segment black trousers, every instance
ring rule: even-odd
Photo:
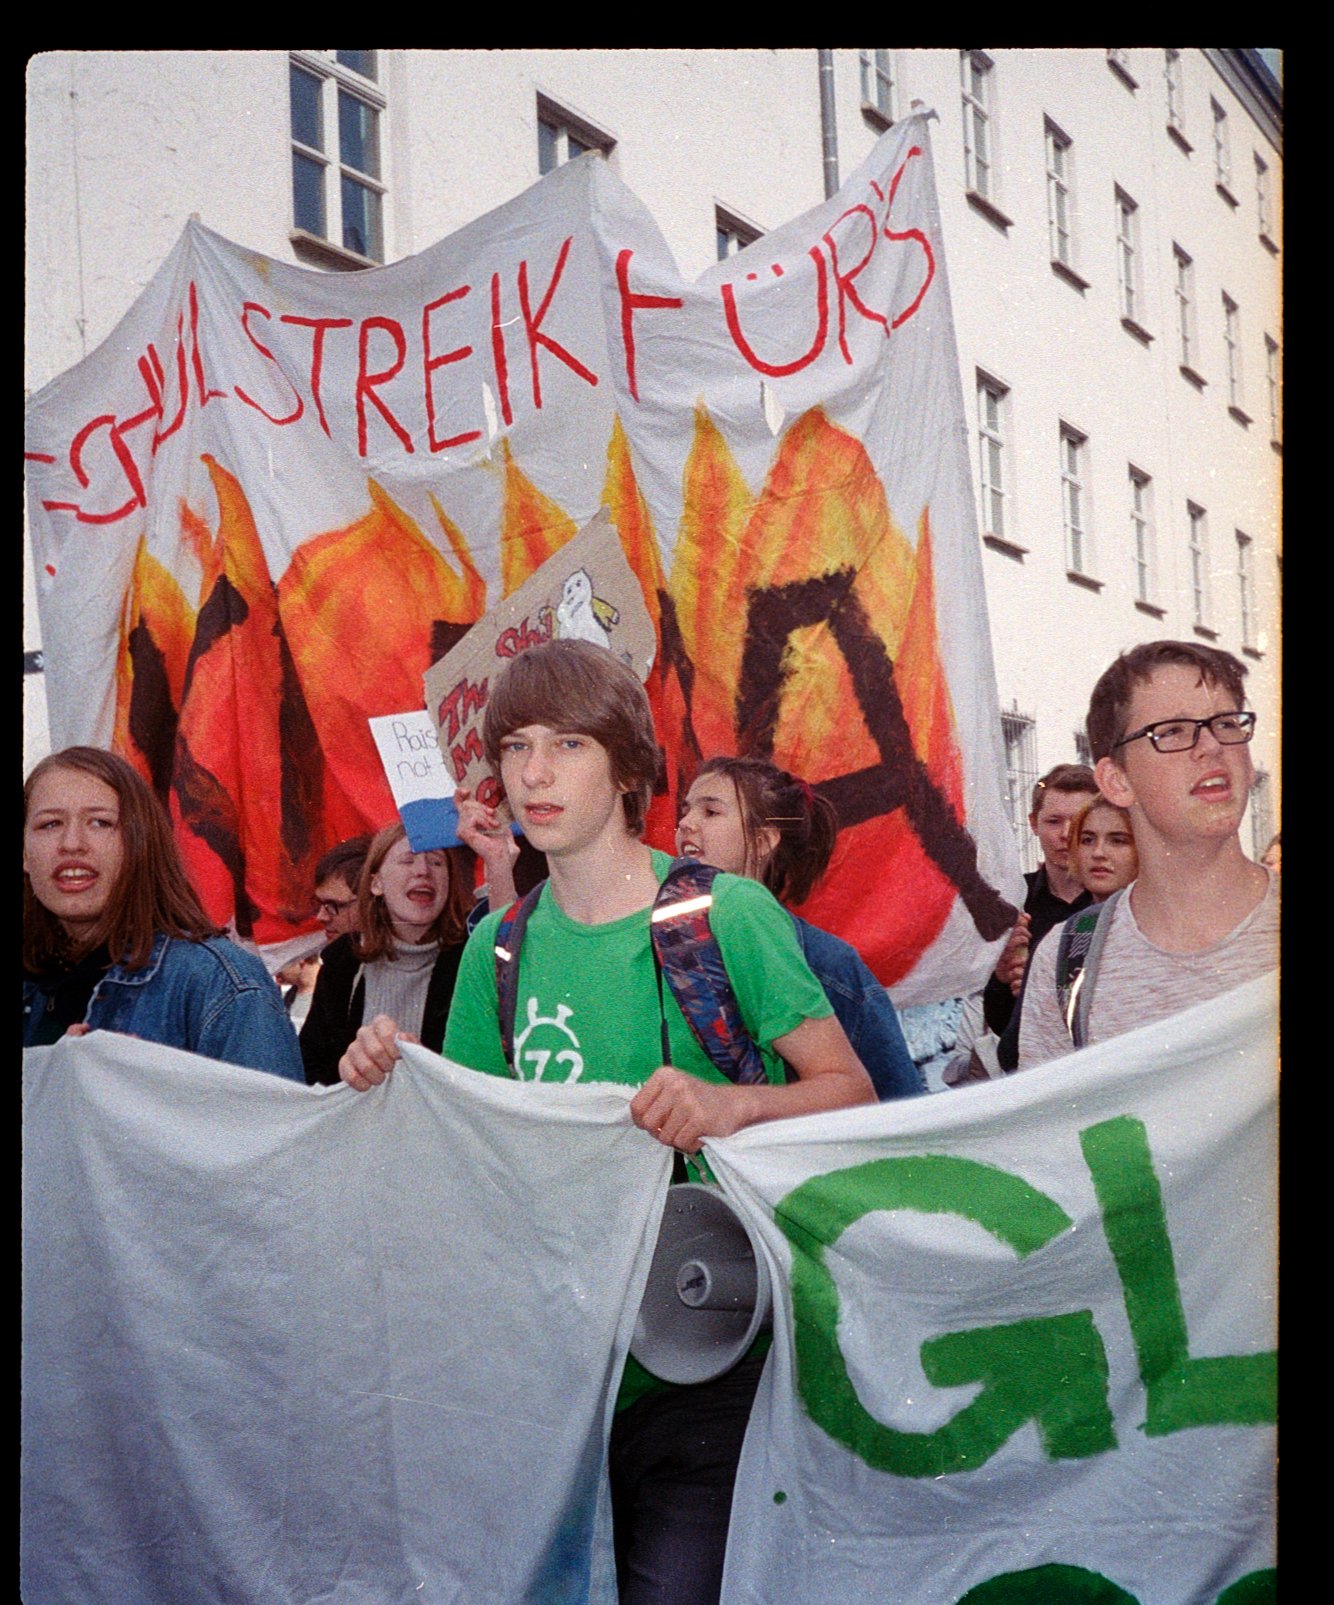
[[[747,1357],[719,1379],[643,1397],[615,1416],[610,1437],[609,1467],[620,1605],[718,1605],[734,1483],[746,1427],[765,1356]]]

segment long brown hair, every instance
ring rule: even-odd
[[[33,769],[24,783],[25,829],[35,785],[46,775],[63,770],[85,774],[107,785],[117,797],[123,855],[120,873],[89,939],[76,949],[57,917],[38,900],[25,871],[23,893],[23,964],[33,974],[104,943],[113,958],[132,972],[146,965],[157,933],[196,941],[221,934],[220,929],[209,920],[187,878],[165,810],[145,780],[123,757],[104,749],[76,745],[43,759]]]
[[[704,761],[696,775],[719,774],[732,780],[738,797],[747,864],[757,866],[757,878],[784,904],[799,904],[809,896],[830,862],[839,829],[838,816],[833,804],[801,779],[760,758],[722,756]],[[778,842],[765,858],[759,837],[765,828],[775,831]]]
[[[408,833],[400,820],[380,830],[372,840],[360,877],[358,893],[360,932],[352,937],[361,961],[391,960],[396,956],[398,945],[383,897],[371,892],[371,884],[388,854]],[[445,904],[424,939],[444,946],[463,942],[467,936],[466,920],[472,904],[474,854],[466,846],[443,849],[448,862],[449,886]]]

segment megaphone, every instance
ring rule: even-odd
[[[760,1329],[769,1322],[772,1306],[771,1283],[762,1251],[741,1217],[716,1187],[683,1182],[669,1187],[658,1239],[630,1347],[633,1357],[655,1376],[672,1383],[700,1383],[721,1376],[746,1354]]]

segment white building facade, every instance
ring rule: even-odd
[[[519,193],[554,164],[599,149],[655,217],[687,278],[818,202],[893,120],[919,101],[939,114],[932,135],[966,415],[973,433],[978,519],[1012,810],[1024,852],[1028,785],[1049,766],[1078,757],[1088,694],[1099,672],[1125,646],[1162,636],[1213,643],[1244,658],[1259,725],[1250,841],[1258,855],[1277,823],[1282,349],[1282,95],[1254,51],[1142,49],[54,52],[28,64],[26,391],[38,389],[104,340],[156,271],[190,216],[266,256],[339,272],[412,255]],[[25,561],[25,769],[49,747],[31,563]]]

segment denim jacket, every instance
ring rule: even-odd
[[[157,934],[147,964],[136,972],[114,964],[95,987],[84,1021],[90,1028],[116,1031],[305,1083],[296,1034],[283,1007],[281,994],[260,959],[221,937],[194,941]],[[39,979],[24,976],[24,1046],[30,1044],[48,996]]]
[[[851,944],[792,915],[807,964],[821,984],[853,1049],[867,1070],[880,1101],[926,1092],[925,1082],[909,1053],[893,1002]]]

